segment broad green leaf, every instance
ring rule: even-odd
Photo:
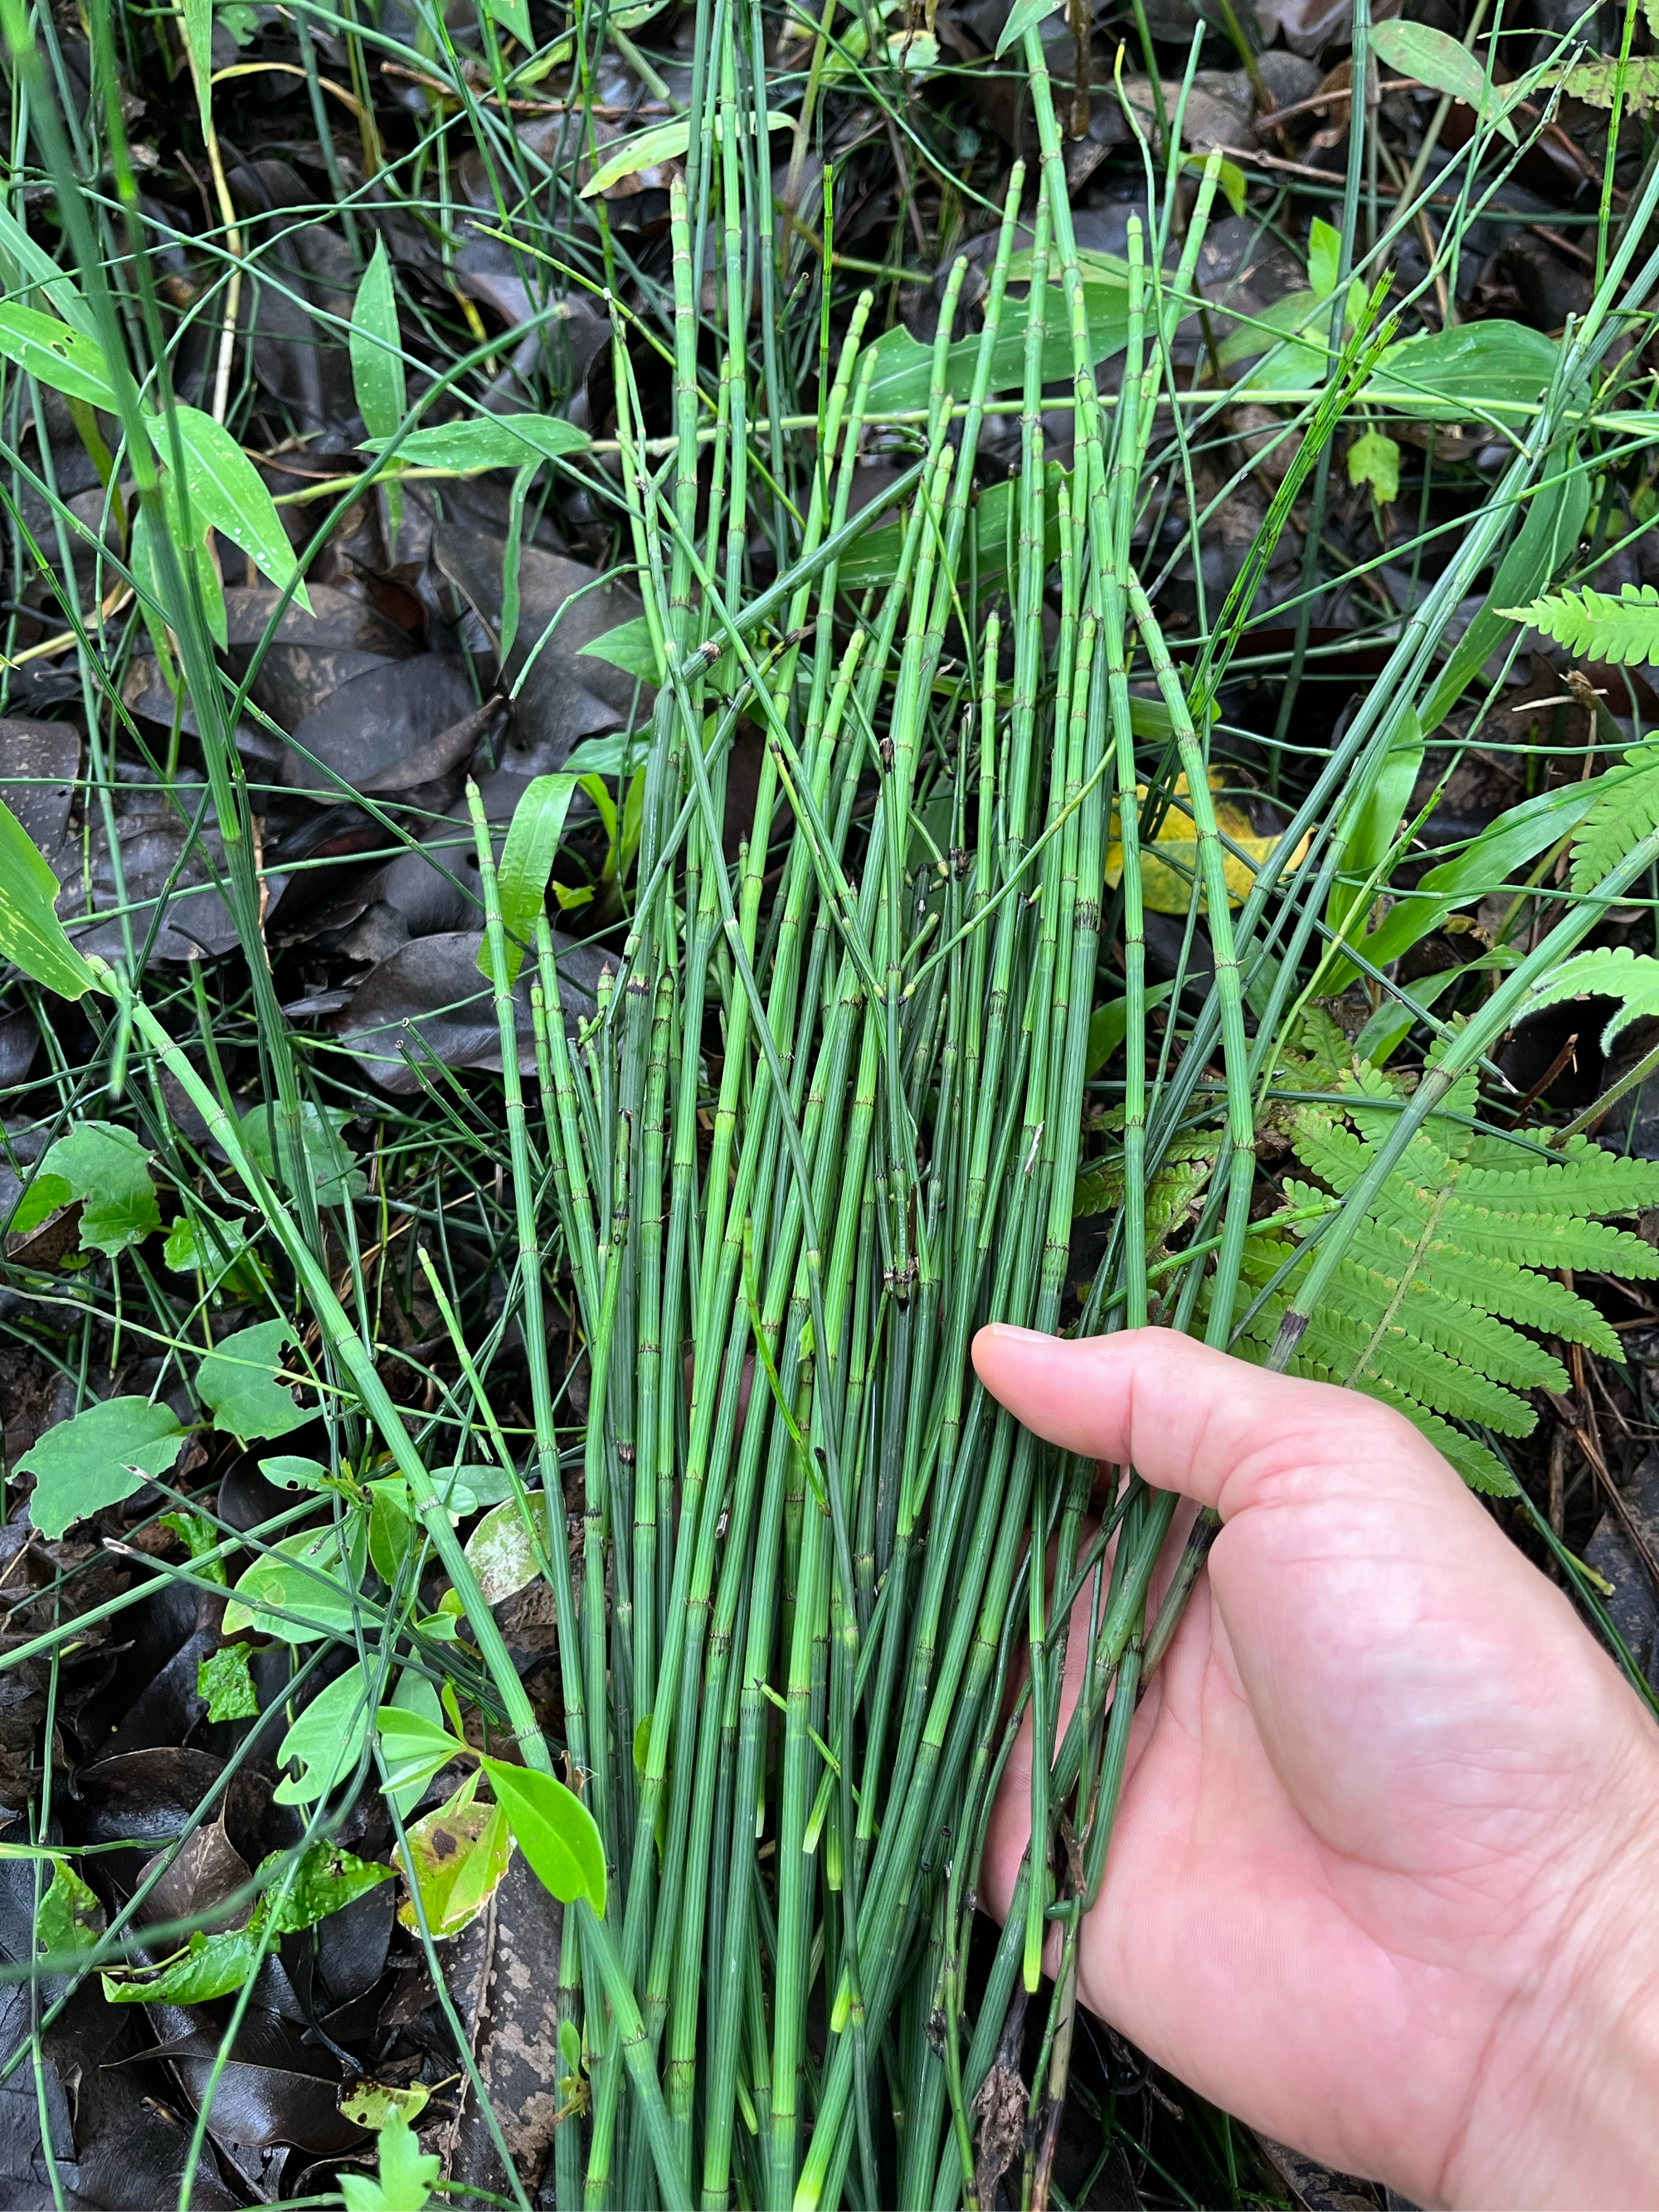
[[[0,205],[0,260],[8,264],[9,290],[36,289],[46,293],[62,319],[94,343],[99,343],[97,321],[93,310],[71,278],[64,273],[7,209]]]
[[[198,93],[198,116],[204,138],[211,131],[211,53],[212,0],[181,0],[181,26],[187,59]]]
[[[1507,635],[1513,617],[1504,611],[1533,595],[1571,559],[1585,521],[1589,501],[1589,471],[1574,465],[1574,445],[1571,439],[1552,451],[1542,471],[1547,485],[1527,503],[1519,529],[1499,565],[1484,604],[1453,648],[1421,711],[1423,732],[1432,734]]]
[[[1316,216],[1310,222],[1308,262],[1310,284],[1317,299],[1325,300],[1334,291],[1339,277],[1341,241],[1340,233],[1330,223]]]
[[[41,1900],[34,1928],[35,1955],[58,1960],[80,1955],[95,1948],[106,1926],[105,1909],[95,1893],[64,1860],[53,1866],[52,1883]]]
[[[295,1331],[287,1322],[273,1320],[241,1330],[216,1346],[199,1362],[196,1386],[198,1395],[213,1413],[216,1427],[245,1444],[253,1438],[279,1437],[315,1418],[312,1411],[296,1406],[291,1389],[274,1380],[285,1347],[295,1342]]]
[[[528,10],[527,0],[489,0],[489,12],[496,22],[528,49],[533,49],[536,43]]]
[[[933,347],[918,341],[901,325],[884,332],[871,349],[875,361],[866,401],[866,420],[914,412],[927,407],[933,378]],[[1097,256],[1085,276],[1084,292],[1091,362],[1097,364],[1123,349],[1128,337],[1127,272]],[[993,394],[1022,384],[1030,305],[1027,298],[1006,298],[993,350],[988,390]],[[1071,381],[1073,362],[1068,312],[1059,286],[1051,284],[1046,303],[1042,374],[1044,382]],[[944,383],[960,402],[974,387],[981,341],[976,333],[955,341],[947,349]]]
[[[84,1200],[80,1228],[80,1248],[114,1255],[161,1227],[156,1198],[149,1168],[149,1154],[133,1133],[118,1124],[86,1121],[52,1144],[40,1162],[40,1174],[58,1177],[68,1185],[70,1196]]]
[[[1404,339],[1386,348],[1362,394],[1366,401],[1422,420],[1464,421],[1492,418],[1517,431],[1522,429],[1554,374],[1559,349],[1555,342],[1528,326],[1495,318]]]
[[[1369,484],[1379,503],[1387,505],[1399,496],[1401,449],[1395,441],[1379,430],[1368,429],[1351,445],[1346,459],[1350,483],[1354,485]]]
[[[529,1584],[544,1569],[547,1529],[545,1499],[536,1498],[532,1501],[539,1526],[533,1535],[517,1498],[508,1500],[486,1515],[467,1541],[465,1553],[487,1602],[494,1605]]]
[[[365,1517],[359,1512],[345,1524],[346,1551],[342,1556],[342,1532],[332,1526],[284,1537],[243,1571],[224,1616],[223,1631],[229,1636],[252,1626],[256,1634],[297,1644],[331,1636],[349,1639],[363,1607],[357,1594],[367,1564]]]
[[[1026,33],[1042,22],[1063,3],[1063,0],[1015,0],[997,43],[994,54],[1000,59],[1010,48],[1022,44]]]
[[[580,654],[600,659],[647,684],[660,684],[663,673],[647,618],[641,614],[607,632],[580,648]]]
[[[209,1722],[216,1723],[257,1717],[259,1709],[258,1695],[249,1671],[247,1645],[239,1642],[227,1644],[204,1656],[198,1666],[197,1693],[207,1701]]]
[[[222,1540],[221,1533],[204,1514],[187,1508],[162,1514],[160,1523],[177,1535],[185,1546],[190,1559],[199,1575],[222,1589],[229,1585],[222,1560],[214,1555]]]
[[[474,1802],[475,1774],[449,1802],[405,1829],[428,1928],[434,1937],[457,1934],[474,1918],[504,1877],[513,1849],[513,1836],[501,1806]],[[418,1929],[419,1923],[412,1899],[405,1899],[398,1915],[404,1926]]]
[[[12,963],[32,981],[63,998],[76,1000],[96,984],[94,971],[69,940],[55,910],[60,886],[46,861],[9,807],[0,801],[0,958]]]
[[[477,416],[465,421],[416,428],[397,443],[393,459],[401,465],[464,475],[496,468],[518,469],[538,455],[547,459],[586,449],[590,442],[587,434],[560,417],[533,414]],[[388,435],[365,439],[362,450],[379,453],[392,442]]]
[[[354,1770],[367,1737],[371,1708],[370,1692],[360,1662],[326,1686],[306,1705],[286,1732],[277,1753],[279,1764],[299,1761],[302,1771],[280,1781],[274,1792],[276,1802],[312,1805],[337,1787]]]
[[[111,414],[118,410],[104,350],[97,340],[55,317],[14,302],[0,302],[0,355],[51,387]]]
[[[616,732],[583,740],[567,758],[562,773],[580,777],[595,775],[613,781],[635,769],[649,749],[648,732]]]
[[[584,1897],[599,1917],[605,1917],[606,1871],[603,1842],[594,1818],[579,1797],[551,1776],[487,1758],[480,1761],[527,1863],[540,1881],[563,1905]]]
[[[395,293],[384,239],[380,237],[358,289],[351,314],[349,355],[354,394],[368,435],[379,439],[390,439],[406,410],[406,389]]]
[[[1418,715],[1408,710],[1403,714],[1388,750],[1373,776],[1361,779],[1351,792],[1338,817],[1337,836],[1341,848],[1341,872],[1327,901],[1327,922],[1334,934],[1352,922],[1362,897],[1369,906],[1376,896],[1376,887],[1366,888],[1373,875],[1381,870],[1397,837],[1423,759],[1425,743]],[[1322,972],[1322,988],[1334,993],[1345,988],[1355,972],[1350,962],[1340,958]]]
[[[1450,35],[1427,24],[1396,18],[1372,24],[1370,34],[1372,52],[1386,68],[1461,100],[1492,124],[1510,144],[1516,143],[1516,132],[1504,114],[1503,95],[1471,52]]]
[[[544,905],[548,882],[577,778],[568,774],[538,775],[526,786],[517,804],[502,851],[498,874],[501,915],[507,939],[506,949],[508,981],[515,980],[527,945],[533,939],[535,919]],[[487,942],[480,946],[477,965],[488,979],[492,973]]]
[[[378,2180],[343,2172],[337,2179],[347,2212],[424,2212],[441,2172],[441,2160],[437,2156],[422,2154],[414,2131],[401,2111],[391,2112],[381,2128],[380,2136],[380,2169]]]
[[[210,1935],[193,1933],[184,1953],[154,1966],[120,1967],[104,1972],[100,1977],[105,1999],[111,2004],[154,2002],[181,2006],[208,2002],[242,1988],[256,1970],[260,1959],[270,1948],[258,1928],[252,1926]]]
[[[980,592],[990,590],[1018,565],[1019,537],[1018,485],[1011,479],[984,489],[973,507],[964,541],[958,580],[964,600],[969,591],[970,552],[976,560]],[[903,550],[904,524],[888,524],[867,531],[843,556],[837,568],[838,590],[858,594],[893,580]],[[1058,556],[1059,541],[1056,489],[1063,471],[1051,462],[1045,481],[1045,556],[1051,560]]]
[[[269,1854],[256,1869],[256,1878],[265,1885],[276,1933],[279,1936],[301,1932],[354,1902],[359,1897],[395,1876],[393,1868],[362,1860],[325,1838],[306,1849],[283,1893],[277,1895],[277,1884],[289,1854],[280,1850]]]
[[[301,1103],[301,1144],[309,1165],[319,1205],[343,1205],[362,1195],[368,1186],[339,1131],[351,1115],[343,1109],[320,1109],[308,1099]],[[293,1190],[287,1124],[275,1120],[272,1108],[263,1104],[251,1110],[241,1121],[238,1134],[257,1166],[283,1191]],[[283,1144],[283,1158],[280,1173],[276,1163],[273,1126]]]
[[[684,155],[689,147],[691,119],[689,114],[684,114],[629,137],[611,150],[609,157],[581,189],[580,197],[589,199],[605,191],[626,176]],[[793,128],[795,118],[781,111],[769,111],[765,119],[767,131]],[[713,125],[713,136],[717,142],[721,135],[718,117]]]
[[[18,1470],[34,1474],[37,1484],[29,1506],[33,1525],[49,1539],[59,1538],[72,1523],[135,1493],[148,1480],[171,1468],[185,1439],[170,1408],[128,1395],[87,1406],[78,1414],[49,1430],[16,1461]]]
[[[174,410],[192,523],[214,527],[251,556],[272,583],[283,588],[298,577],[298,562],[271,496],[254,466],[227,429],[199,409],[179,404]],[[163,466],[172,467],[173,443],[165,416],[145,418],[151,440]],[[310,603],[301,583],[295,592],[295,603],[310,612]]]
[[[231,1268],[250,1248],[241,1231],[212,1214],[197,1200],[193,1212],[179,1216],[169,1228],[163,1247],[163,1261],[171,1271],[184,1273],[198,1271],[219,1276]]]
[[[1099,1074],[1121,1045],[1127,1034],[1128,1006],[1127,998],[1116,998],[1104,1003],[1092,1012],[1087,1036],[1085,1073],[1090,1078]],[[1166,982],[1145,993],[1145,1006],[1149,1011],[1163,1004],[1170,995],[1174,986]]]

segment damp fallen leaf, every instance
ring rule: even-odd
[[[1188,805],[1188,782],[1184,774],[1176,781],[1171,801],[1152,841],[1141,848],[1141,872],[1145,906],[1158,913],[1186,915],[1200,864],[1195,826]],[[1279,842],[1277,835],[1258,836],[1248,814],[1231,800],[1218,797],[1213,805],[1217,827],[1224,841],[1224,876],[1231,905],[1241,904],[1254,886],[1256,868],[1265,863]],[[1115,890],[1122,878],[1123,860],[1115,805],[1106,855],[1105,882]],[[1309,842],[1305,835],[1285,865],[1285,873],[1300,865]],[[1218,792],[1226,781],[1224,770],[1212,767],[1208,778],[1212,792]],[[1197,911],[1205,913],[1206,902],[1200,888]],[[1144,804],[1147,787],[1139,784],[1136,795]]]

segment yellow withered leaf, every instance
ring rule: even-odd
[[[1189,788],[1184,774],[1175,783],[1174,798],[1152,842],[1141,848],[1141,874],[1144,906],[1163,914],[1186,915],[1200,867],[1197,833],[1190,811],[1182,805]],[[1244,809],[1225,798],[1213,801],[1218,830],[1236,852],[1224,848],[1224,874],[1231,906],[1241,905],[1254,885],[1255,866],[1265,863],[1278,842],[1276,836],[1257,836]],[[1114,805],[1105,862],[1105,884],[1115,890],[1122,878],[1123,858]],[[1212,793],[1219,791],[1226,780],[1224,770],[1212,767],[1208,779]],[[1287,864],[1294,869],[1305,855],[1309,841],[1305,835]],[[1201,915],[1207,905],[1200,885],[1197,908]],[[1137,797],[1144,803],[1147,787],[1137,786]]]

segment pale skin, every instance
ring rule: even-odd
[[[1169,1654],[1139,1708],[1105,1885],[1079,1942],[1080,1997],[1180,2078],[1242,2118],[1342,2170],[1384,2180],[1422,2206],[1659,2206],[1659,1729],[1556,1589],[1522,1556],[1444,1461],[1405,1419],[1358,1395],[1268,1374],[1160,1329],[1069,1342],[996,1326],[976,1338],[973,1360],[986,1386],[1036,1433],[1218,1510],[1223,1524]],[[1029,1835],[1030,1728],[1012,1755],[986,1841],[981,1894],[1004,1912]],[[1086,1611],[1070,1642],[1065,1711],[1074,1698]]]

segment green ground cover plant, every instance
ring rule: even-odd
[[[1313,2202],[1276,2149],[1151,2072],[1077,2006],[1077,1934],[1103,1878],[1133,1711],[1204,1560],[1202,1524],[1150,1607],[1176,1500],[1038,1444],[974,1382],[968,1346],[988,1320],[1086,1334],[1161,1321],[1249,1358],[1376,1394],[1418,1421],[1649,1686],[1632,1623],[1659,1601],[1638,1547],[1622,1582],[1583,1557],[1640,1462],[1655,1326],[1659,846],[1655,343],[1659,191],[1646,13],[1206,9],[613,4],[348,0],[70,11],[5,0],[10,150],[0,224],[0,494],[8,526],[0,752],[0,1328],[7,1340],[0,1750],[3,2072],[23,2203],[873,2206]],[[978,1853],[1011,1746],[1030,1720],[1034,1845],[1000,1929],[977,1911]],[[1087,1635],[1086,1692],[1060,1722],[1067,1641]]]

